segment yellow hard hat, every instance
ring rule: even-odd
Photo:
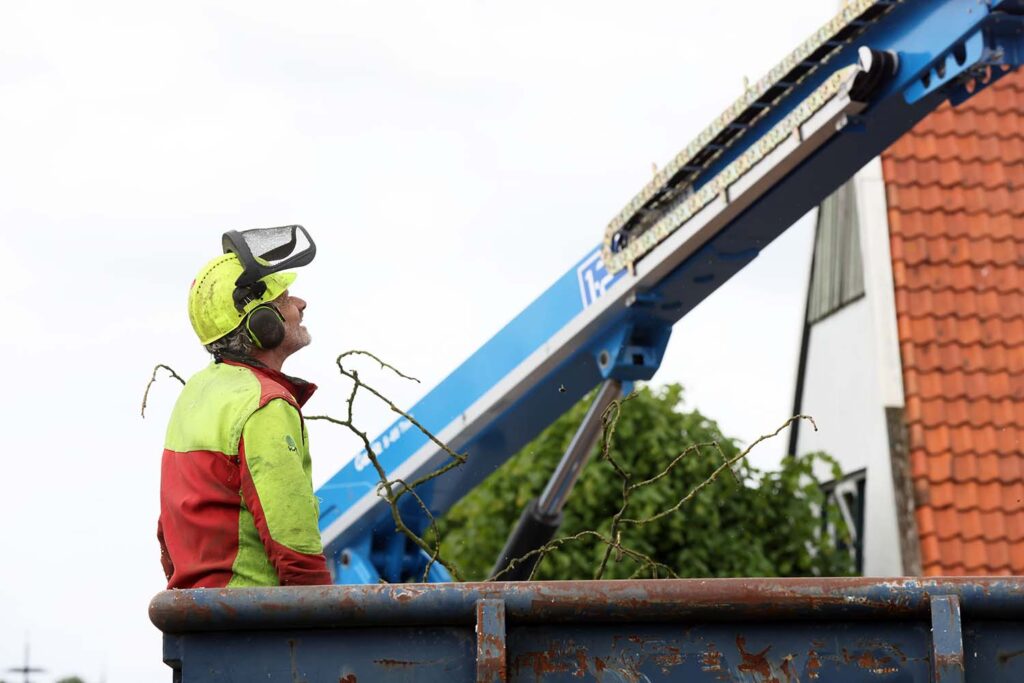
[[[238,327],[252,309],[278,298],[295,280],[296,274],[292,272],[278,272],[267,275],[259,280],[267,286],[261,296],[252,298],[244,303],[241,309],[236,306],[234,296],[237,281],[243,272],[242,263],[234,253],[226,253],[211,260],[200,270],[190,289],[188,299],[188,311],[191,324],[202,344],[206,345],[223,337]]]

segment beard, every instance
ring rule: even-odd
[[[288,356],[311,343],[311,336],[308,330],[303,326],[299,325],[290,326],[286,331],[286,336],[282,343],[282,347],[286,348]]]

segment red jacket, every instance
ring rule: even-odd
[[[266,368],[227,361],[212,364],[189,380],[177,401],[167,431],[161,471],[161,512],[157,531],[169,588],[331,584],[318,529],[318,502],[313,491],[307,433],[299,410],[317,387]]]

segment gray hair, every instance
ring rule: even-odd
[[[223,357],[234,358],[249,358],[256,347],[244,325],[241,325],[226,335],[206,345],[206,350],[217,358]]]

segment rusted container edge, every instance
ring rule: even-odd
[[[338,628],[379,625],[454,625],[475,623],[477,600],[503,599],[509,623],[634,622],[678,620],[727,621],[752,618],[762,622],[777,619],[896,619],[916,616],[928,619],[930,595],[957,595],[965,618],[1024,619],[1024,577],[923,579],[902,577],[890,579],[840,578],[812,579],[711,579],[422,584],[178,590],[161,592],[150,603],[150,620],[166,633],[293,628]]]

